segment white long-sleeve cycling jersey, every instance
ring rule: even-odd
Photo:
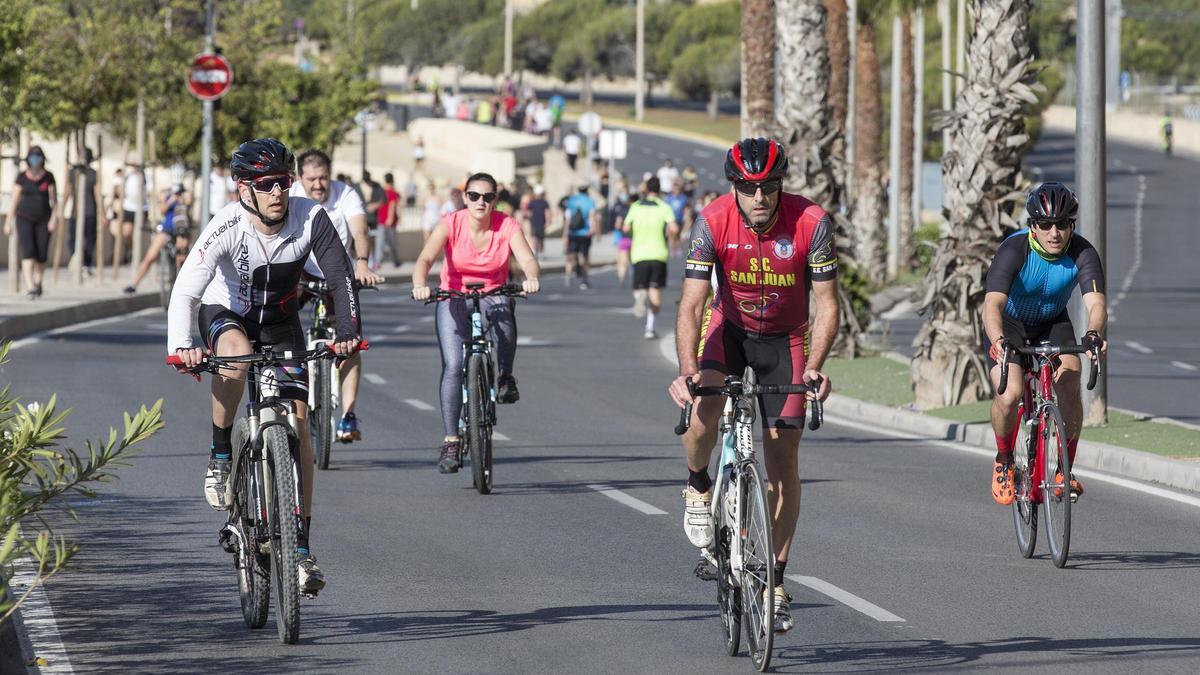
[[[315,201],[301,197],[289,197],[288,214],[284,225],[277,235],[268,237],[257,232],[249,219],[249,213],[237,202],[230,203],[215,214],[201,233],[183,265],[174,286],[168,311],[168,353],[193,346],[192,327],[199,304],[220,305],[259,324],[276,323],[295,315],[299,309],[298,284],[306,261],[312,253],[330,286],[335,314],[337,340],[356,338],[360,330],[358,304],[346,250],[327,214]]]

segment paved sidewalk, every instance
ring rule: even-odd
[[[68,269],[61,269],[59,279],[56,283],[48,269],[43,294],[39,299],[29,300],[23,292],[14,294],[9,291],[9,271],[0,269],[0,340],[14,340],[33,334],[87,321],[111,317],[158,306],[159,296],[155,270],[151,270],[135,295],[125,295],[122,290],[128,283],[129,275],[126,268],[121,270],[114,281],[110,268],[102,278],[85,279],[82,287],[72,283]],[[546,239],[542,265],[544,275],[561,274],[564,268],[563,246],[560,237]],[[389,289],[411,282],[413,263],[407,262],[398,267],[390,264],[383,266],[379,272],[387,278]],[[610,236],[605,236],[593,246],[591,257],[593,267],[614,263],[616,253]],[[439,270],[435,265],[434,278]]]

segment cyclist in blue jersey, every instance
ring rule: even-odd
[[[1078,345],[1066,308],[1074,287],[1079,286],[1087,311],[1087,330],[1082,340],[1093,359],[1105,353],[1108,345],[1102,336],[1107,320],[1104,274],[1097,250],[1075,230],[1078,202],[1073,192],[1060,182],[1047,182],[1036,187],[1028,197],[1029,229],[1012,234],[1002,242],[987,275],[982,313],[983,325],[991,344],[988,351],[993,385],[998,387],[1001,375],[999,365],[1006,343],[1021,346],[1047,340],[1059,345]],[[1017,406],[1023,395],[1022,364],[1009,362],[1005,394],[995,396],[990,413],[998,450],[991,479],[992,496],[997,503],[1007,506],[1013,502],[1013,443]],[[1055,391],[1067,430],[1069,459],[1073,463],[1082,422],[1080,382],[1081,361],[1077,355],[1062,355],[1055,376]],[[1072,493],[1082,494],[1084,487],[1072,476],[1070,480]]]

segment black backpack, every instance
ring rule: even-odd
[[[568,229],[573,232],[579,231],[587,229],[587,224],[583,213],[583,209],[579,208],[571,209],[571,214],[568,226]]]

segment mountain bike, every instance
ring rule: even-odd
[[[1014,451],[1014,491],[1013,514],[1018,546],[1023,558],[1033,557],[1039,525],[1039,506],[1045,513],[1045,527],[1049,549],[1055,566],[1062,568],[1066,563],[1070,544],[1071,508],[1078,496],[1069,489],[1071,472],[1066,429],[1056,399],[1053,386],[1056,357],[1063,354],[1085,354],[1088,348],[1075,345],[1059,345],[1043,342],[1034,346],[1007,345],[1001,360],[998,394],[1005,393],[1010,353],[1030,357],[1032,365],[1022,364],[1025,385],[1023,396],[1018,408],[1018,423],[1013,433],[1012,444]],[[1099,360],[1092,360],[1087,386],[1088,390],[1094,389],[1100,369]]]
[[[315,465],[322,470],[328,469],[339,416],[341,388],[339,362],[321,359],[314,362],[308,370],[309,394],[308,403],[309,409],[308,424],[313,446]],[[306,345],[309,350],[315,350],[320,344],[330,344],[335,341],[335,326],[328,292],[330,288],[324,279],[311,279],[301,283],[300,290],[303,297],[312,302],[310,327],[306,334]],[[363,287],[355,280],[354,289],[377,288],[373,286]]]
[[[507,284],[488,291],[482,291],[483,283],[468,283],[466,292],[451,290],[436,290],[425,304],[454,299],[464,299],[471,303],[471,338],[464,346],[462,389],[463,405],[459,423],[460,450],[459,467],[468,453],[471,461],[473,484],[480,494],[490,494],[493,483],[492,431],[496,423],[496,391],[497,369],[492,341],[485,330],[481,302],[483,298],[494,296],[525,297],[521,285]]]
[[[247,379],[250,395],[245,417],[236,420],[232,436],[232,470],[227,483],[229,518],[218,534],[223,549],[234,555],[244,622],[248,628],[260,628],[266,623],[270,601],[272,576],[276,592],[276,614],[279,638],[285,644],[295,644],[299,638],[299,599],[297,542],[305,525],[302,515],[303,496],[299,465],[299,426],[295,401],[279,397],[280,390],[275,371],[285,362],[327,360],[336,357],[331,349],[323,345],[313,351],[275,351],[265,346],[262,352],[239,356],[207,355],[199,366],[184,371],[198,376],[199,372],[219,373],[242,363],[251,364]],[[179,368],[183,364],[177,355],[167,356],[167,364]]]
[[[723,386],[713,387],[697,386],[688,382],[692,396],[725,396],[727,401],[720,422],[722,446],[718,477],[714,485],[711,509],[715,530],[713,543],[701,552],[703,557],[695,571],[699,578],[717,581],[717,599],[725,634],[726,653],[731,656],[738,654],[743,623],[752,662],[758,671],[765,671],[770,663],[774,632],[774,608],[773,599],[775,558],[772,540],[772,524],[761,471],[757,463],[753,430],[757,396],[764,394],[804,394],[818,391],[820,383],[787,385],[757,385],[753,370],[747,367],[743,377],[726,376]],[[811,409],[807,428],[815,431],[823,422],[823,403],[809,400]],[[692,404],[687,403],[674,432],[682,436],[690,427]]]

